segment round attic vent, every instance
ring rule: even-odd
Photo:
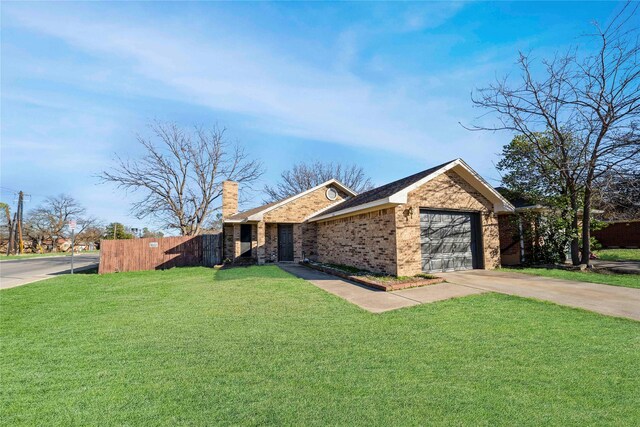
[[[328,187],[326,191],[326,197],[331,201],[335,200],[337,198],[338,194],[337,190],[335,188],[331,187]]]

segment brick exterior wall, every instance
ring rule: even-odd
[[[257,224],[252,224],[251,227],[251,257],[256,258],[257,258],[257,251],[258,247],[257,242],[258,237],[257,234]]]
[[[632,221],[622,221],[610,223],[607,227],[593,232],[592,234],[601,245],[606,248],[614,247],[625,248],[636,248],[640,247],[640,220],[634,220]]]
[[[316,225],[302,222],[317,212],[347,198],[348,194],[335,187],[338,193],[338,197],[332,201],[326,198],[327,187],[325,186],[281,206],[265,214],[263,218],[265,225],[265,261],[278,261],[278,223],[293,223],[294,257],[294,262],[299,262],[303,260],[303,252],[307,256],[312,252],[318,252],[315,248],[316,232]]]
[[[238,183],[233,181],[224,181],[222,184],[222,217],[227,218],[232,215],[238,212]]]
[[[233,261],[240,257],[241,251],[241,224],[228,224],[223,227],[224,232],[223,255],[223,259],[228,258]],[[250,224],[251,228],[251,258],[257,258],[259,249],[258,232],[259,224]]]
[[[266,241],[265,243],[266,235],[266,224],[262,221],[257,224],[255,229],[256,231],[256,247],[257,245],[256,254],[256,258],[262,262],[266,261]]]
[[[302,242],[302,249],[304,257],[305,257],[314,261],[318,261],[317,236],[318,227],[317,223],[310,223],[306,222],[301,224]]]
[[[398,264],[397,275],[404,276],[412,276],[422,272],[420,238],[420,208],[427,208],[443,210],[458,210],[480,212],[483,238],[483,248],[485,268],[490,269],[499,266],[500,259],[499,252],[498,219],[493,212],[493,205],[482,195],[455,172],[447,171],[424,185],[410,192],[407,203],[395,208],[395,212],[397,232],[397,254]]]
[[[234,243],[234,225],[225,225],[223,228],[224,239],[223,246],[223,260],[227,258],[233,260],[235,256],[234,255],[235,246]]]
[[[499,236],[499,230],[498,215],[491,211],[489,212],[485,212],[481,214],[483,247],[484,253],[484,269],[494,269],[500,267],[501,264]]]
[[[241,228],[240,224],[234,224],[233,227],[233,231],[234,247],[233,254],[230,258],[234,260],[240,256],[241,252],[241,240],[240,242],[241,234]]]
[[[317,224],[317,244],[318,260],[324,262],[348,265],[376,272],[391,274],[396,274],[396,246],[395,213],[394,208],[386,209],[323,222]]]
[[[406,276],[412,276],[422,272],[420,237],[420,208],[426,208],[445,210],[458,210],[479,212],[481,221],[484,262],[485,268],[490,269],[499,266],[500,258],[498,217],[493,212],[493,204],[456,173],[448,171],[409,193],[407,203],[396,207],[318,223],[317,234],[319,261],[349,265],[377,272]]]
[[[544,245],[544,241],[541,237],[537,237],[538,241],[536,245],[536,225],[541,214],[536,215],[517,213],[499,215],[499,230],[500,252],[501,265],[516,265],[531,262],[536,246],[540,246]],[[523,241],[523,254],[521,254],[520,230],[520,226],[522,227]],[[521,256],[525,257],[521,260]]]
[[[519,230],[515,221],[517,220],[515,214],[503,214],[498,216],[500,249],[502,265],[516,265],[520,264],[520,243]]]
[[[265,260],[268,262],[277,262],[278,258],[278,247],[277,243],[278,237],[278,229],[277,224],[273,223],[265,223]]]
[[[338,193],[338,197],[332,201],[326,198],[327,185],[264,214],[263,221],[252,225],[252,257],[256,258],[260,263],[267,262],[276,262],[278,258],[278,223],[286,223],[293,224],[294,254],[294,262],[299,262],[303,260],[303,252],[308,258],[312,253],[317,255],[316,242],[316,224],[304,222],[307,218],[324,209],[348,197],[347,193],[335,187]],[[225,236],[224,256],[234,260],[240,253],[240,224],[226,225],[225,230],[229,230]],[[236,189],[235,197],[237,203],[237,186],[230,185],[236,183],[225,181],[228,196],[227,200],[230,204],[233,200],[233,190]],[[224,192],[223,194],[223,212],[225,203]]]
[[[263,220],[268,223],[301,223],[310,216],[321,210],[346,198],[347,194],[338,189],[338,197],[332,202],[325,196],[327,187],[323,187],[283,205],[265,214]]]

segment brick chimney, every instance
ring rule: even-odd
[[[238,182],[230,181],[227,180],[222,183],[222,214],[223,220],[238,212]]]

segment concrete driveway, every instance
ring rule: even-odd
[[[0,289],[10,288],[68,273],[70,272],[70,256],[53,257],[42,257],[12,260],[8,260],[0,262]],[[74,255],[74,268],[79,270],[93,267],[98,265],[99,261],[99,254]]]
[[[582,282],[576,282],[509,272],[482,270],[472,270],[461,272],[441,273],[437,275],[445,278],[448,282],[439,284],[390,292],[386,292],[369,288],[349,281],[295,264],[279,264],[280,268],[354,304],[370,312],[378,313],[416,305],[487,292],[495,292],[552,302],[558,304],[587,310],[611,316],[624,317],[640,321],[640,289],[636,289]]]
[[[437,274],[451,283],[483,290],[553,302],[562,305],[579,308],[611,316],[624,317],[640,321],[640,289],[582,282],[577,282],[509,272],[482,270],[471,270],[467,271]]]
[[[378,313],[416,305],[487,292],[482,290],[466,286],[462,286],[449,283],[441,283],[417,288],[413,288],[390,292],[374,289],[331,275],[296,264],[290,263],[282,263],[277,265],[285,271],[293,275],[308,281],[314,285],[328,292],[338,296],[370,312]]]

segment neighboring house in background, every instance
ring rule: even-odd
[[[507,189],[499,186],[496,190],[502,194],[515,208],[513,212],[501,212],[498,217],[500,236],[500,247],[501,265],[511,266],[529,263],[536,263],[536,253],[540,254],[540,250],[545,244],[545,237],[539,230],[543,228],[546,215],[552,214],[552,209],[548,206],[537,204],[520,196],[516,196]],[[613,223],[603,230],[592,231],[592,236],[599,240],[603,237],[605,242],[604,247],[611,245],[615,247],[638,247],[640,240],[640,221],[620,221],[618,225]],[[603,214],[602,210],[592,209],[592,214],[596,215]],[[566,247],[566,257],[570,259],[570,248]]]
[[[238,213],[238,183],[228,181],[223,184],[223,209],[224,257],[233,261],[250,260],[262,264],[266,262],[299,262],[306,258],[321,262],[348,265],[372,271],[402,276],[412,276],[419,273],[480,268],[493,268],[500,265],[500,249],[497,213],[513,212],[513,206],[463,161],[457,159],[368,191],[359,195],[335,180],[331,180],[311,189],[283,200]]]
[[[522,264],[532,256],[534,249],[534,243],[532,239],[524,236],[534,236],[536,227],[535,218],[540,217],[536,215],[528,215],[528,219],[523,220],[523,214],[539,214],[540,216],[549,210],[548,207],[538,204],[533,203],[524,198],[518,197],[508,198],[508,190],[500,187],[496,189],[514,206],[513,212],[503,212],[498,215],[501,265],[510,266]],[[537,243],[540,244],[540,238]]]

